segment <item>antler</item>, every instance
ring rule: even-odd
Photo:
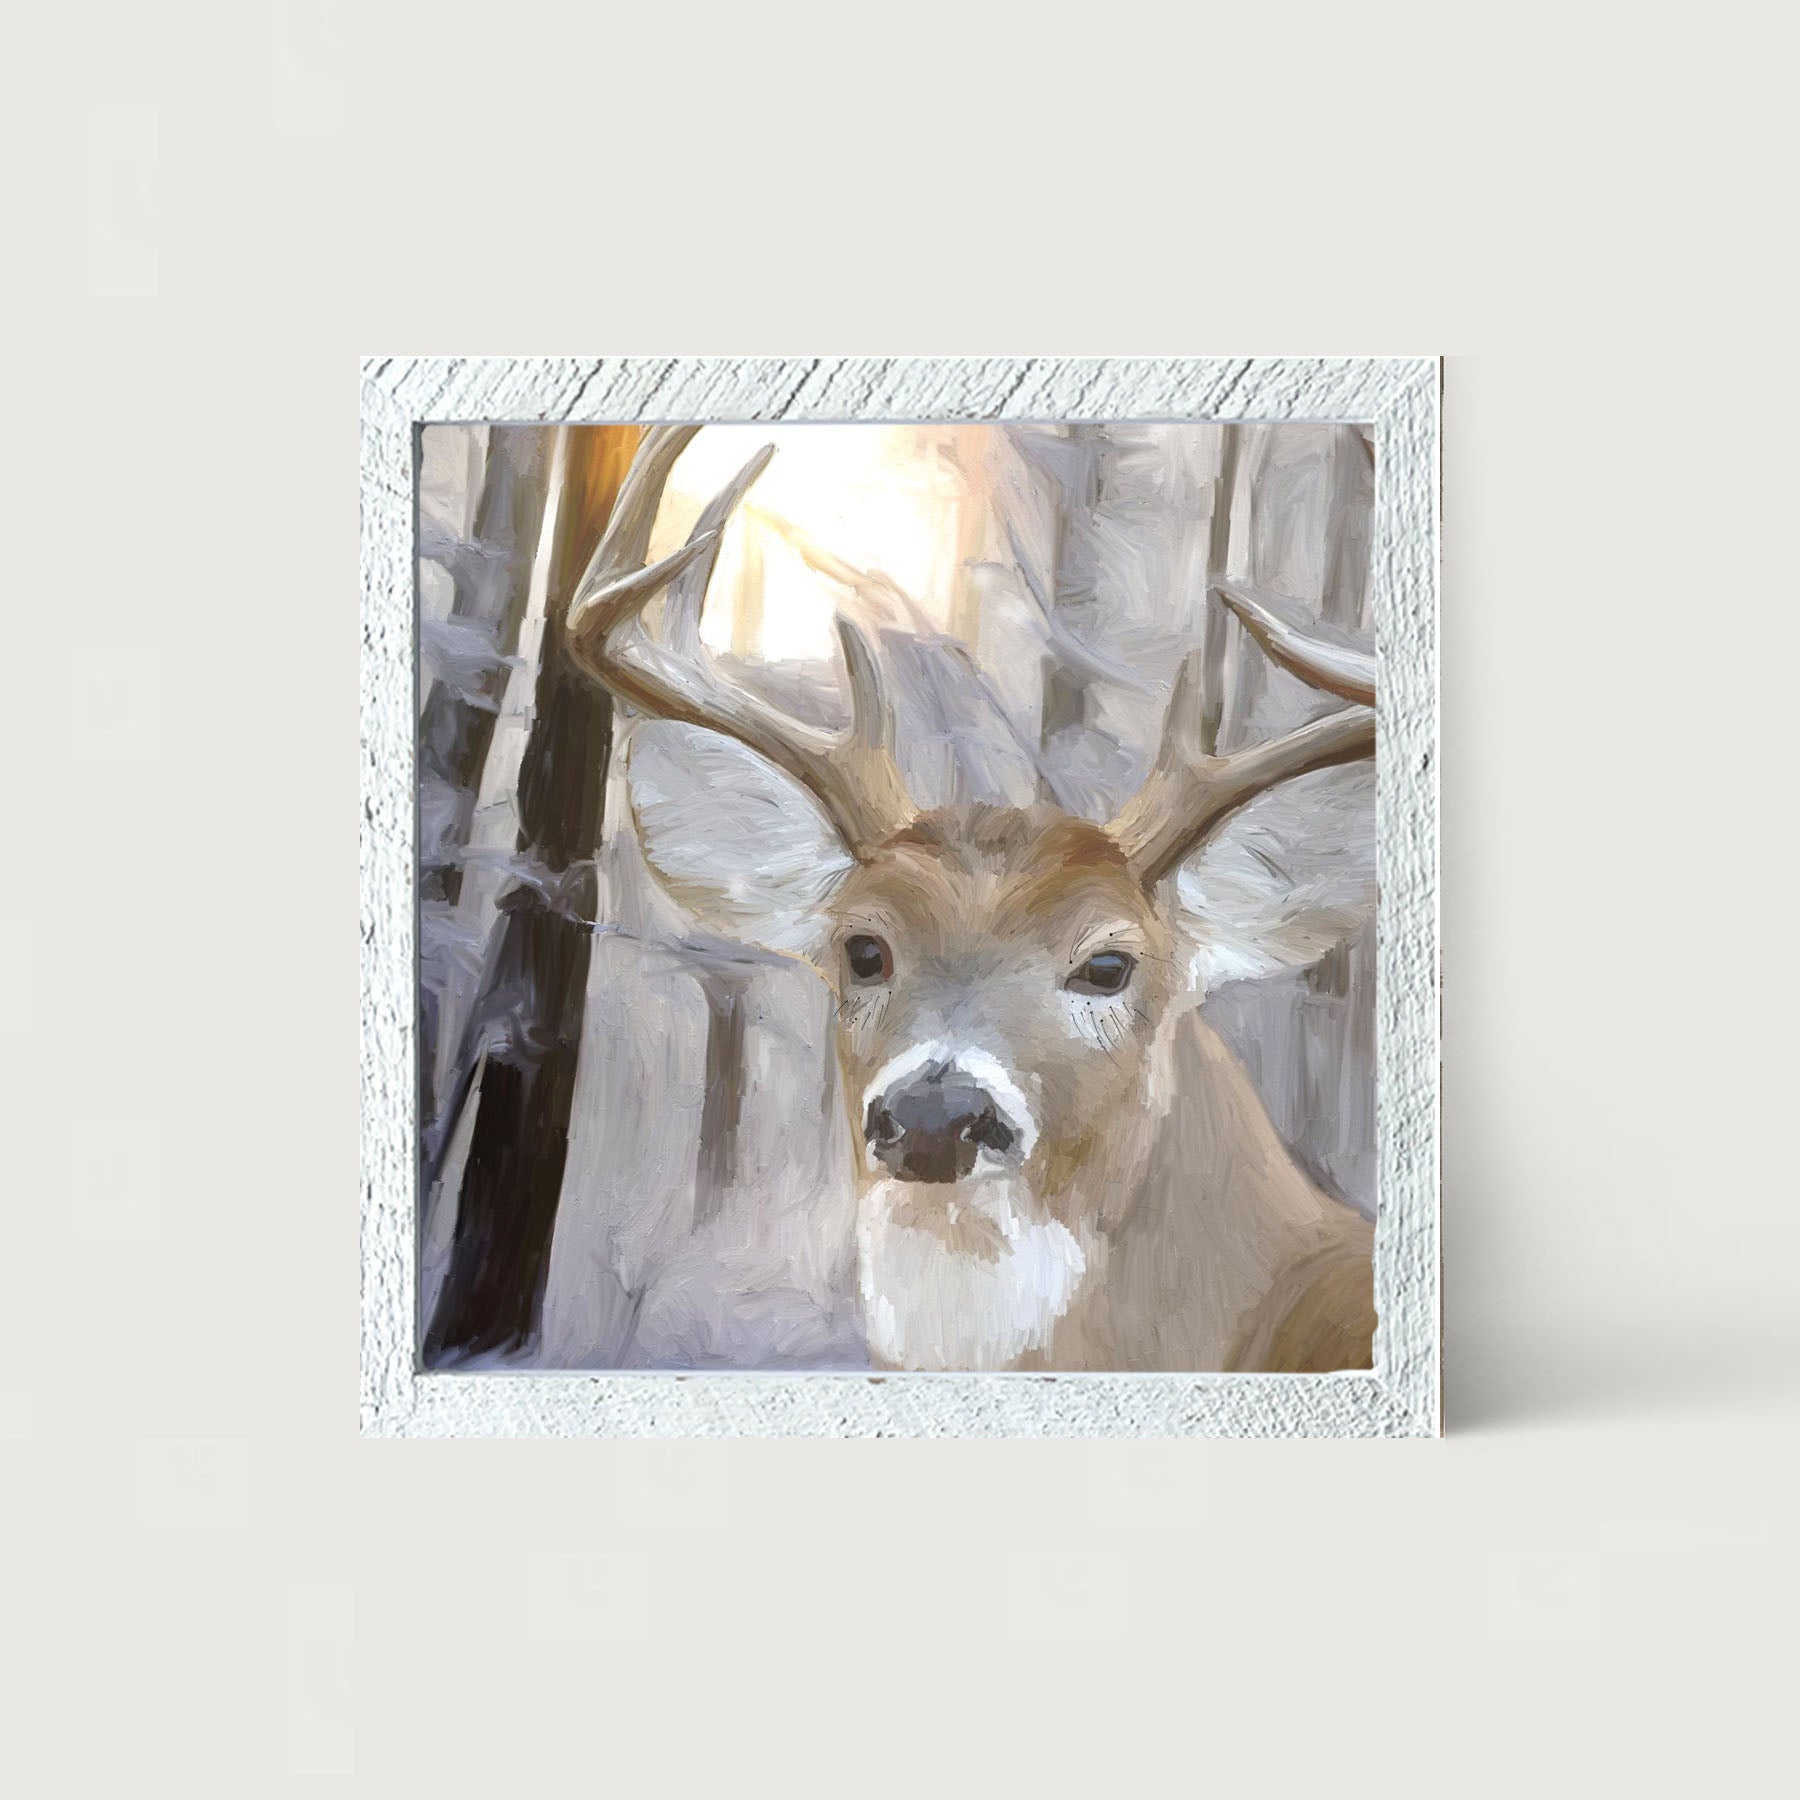
[[[1275,616],[1253,593],[1235,584],[1215,583],[1218,593],[1275,660],[1317,688],[1371,703],[1337,710],[1279,737],[1224,756],[1206,753],[1201,649],[1187,656],[1175,681],[1156,762],[1148,779],[1108,826],[1145,881],[1153,883],[1191,853],[1229,814],[1275,784],[1310,771],[1371,756],[1375,748],[1374,656],[1327,642]]]
[[[1374,653],[1327,639],[1284,615],[1280,598],[1236,582],[1220,579],[1212,585],[1270,658],[1314,686],[1365,706],[1374,706],[1376,673]]]
[[[728,518],[775,453],[766,445],[703,511],[684,547],[651,567],[644,566],[654,520],[670,470],[698,426],[648,428],[620,493],[610,524],[572,604],[568,651],[583,673],[647,716],[685,722],[730,736],[784,770],[814,795],[854,856],[862,856],[906,824],[915,813],[893,754],[894,726],[874,652],[858,627],[840,613],[835,622],[849,678],[851,720],[846,730],[832,734],[796,720],[722,680],[700,643],[699,624],[705,593]],[[641,614],[651,597],[668,588],[660,644],[643,627]]]

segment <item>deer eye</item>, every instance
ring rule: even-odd
[[[1115,995],[1125,988],[1136,965],[1135,957],[1121,951],[1105,951],[1089,958],[1070,976],[1065,984],[1069,990],[1082,994]]]
[[[846,938],[844,946],[846,961],[855,981],[870,983],[887,980],[892,974],[892,956],[888,946],[882,938],[869,934],[857,934]]]

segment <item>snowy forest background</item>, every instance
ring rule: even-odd
[[[638,427],[425,427],[419,440],[420,1332],[426,1367],[865,1367],[852,1257],[850,1146],[837,1094],[828,993],[813,975],[700,931],[643,866],[622,770],[632,722],[566,661],[563,618],[635,450]],[[846,610],[875,636],[898,708],[901,767],[919,804],[1043,799],[1104,819],[1138,783],[1155,746],[1173,672],[1202,643],[1222,752],[1291,727],[1330,703],[1269,662],[1206,588],[1222,575],[1299,604],[1329,627],[1368,635],[1374,445],[1356,425],[1007,426],[707,426],[670,479],[650,553],[675,549],[712,493],[764,442],[777,446],[772,465],[732,524],[706,599],[703,638],[728,675],[820,724],[844,716],[829,620]],[[1215,990],[1206,1012],[1245,1062],[1283,1136],[1315,1181],[1374,1214],[1374,928],[1371,924],[1306,968]],[[1373,788],[1368,769],[1323,775],[1356,797],[1372,857]]]

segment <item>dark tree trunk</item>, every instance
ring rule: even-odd
[[[458,1060],[463,1082],[479,1064],[474,1118],[458,1201],[448,1271],[422,1346],[426,1366],[523,1345],[536,1328],[566,1158],[596,901],[595,862],[612,734],[612,700],[578,674],[564,652],[567,612],[574,588],[593,555],[636,446],[636,427],[571,428],[551,554],[545,625],[532,725],[520,773],[520,877],[503,896],[477,1002]]]
[[[705,1062],[705,1086],[697,1155],[694,1222],[696,1230],[717,1218],[737,1177],[738,1136],[742,1106],[746,1013],[746,983],[742,976],[714,969],[703,971],[699,980],[708,1010],[708,1031]]]

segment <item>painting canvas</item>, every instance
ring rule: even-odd
[[[971,423],[423,424],[416,433],[417,1362],[424,1371],[1333,1373],[1374,1366],[1377,1143],[1376,629],[1371,550],[1382,443],[1368,423],[1116,420]]]

